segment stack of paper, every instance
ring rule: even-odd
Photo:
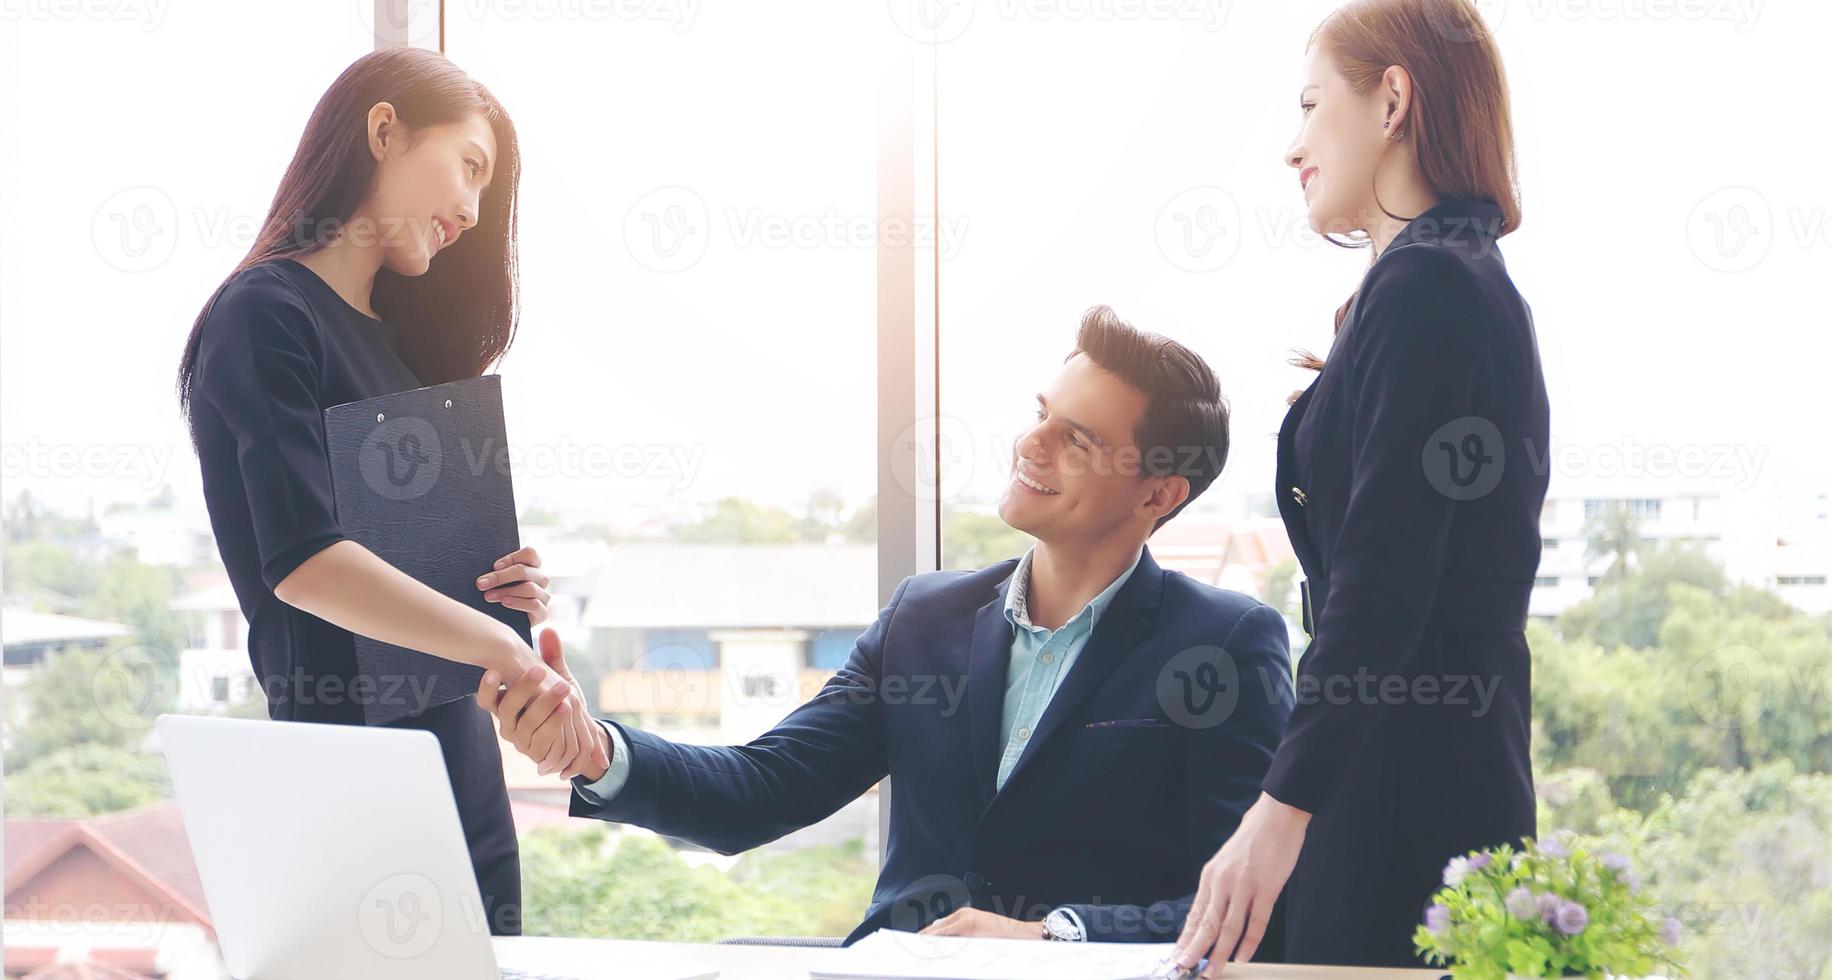
[[[1174,944],[1100,943],[1068,943],[1028,940],[932,936],[881,929],[830,958],[810,973],[811,980],[851,980],[868,977],[886,980],[1130,980],[1142,980],[1171,974],[1157,972],[1174,950]]]

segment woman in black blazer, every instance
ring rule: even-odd
[[[213,533],[249,628],[250,661],[276,720],[363,725],[366,703],[413,696],[415,678],[365,676],[356,669],[355,634],[492,670],[507,681],[533,670],[576,724],[547,763],[555,771],[583,768],[595,750],[581,693],[550,672],[511,626],[422,585],[342,533],[325,450],[323,410],[333,405],[478,375],[507,349],[516,324],[515,195],[520,164],[514,127],[491,93],[434,51],[395,47],[366,55],[347,68],[317,104],[253,248],[215,292],[192,328],[179,370],[179,392],[197,452]],[[521,914],[518,850],[496,734],[489,716],[470,697],[434,706],[405,702],[409,716],[393,725],[432,732],[440,744],[491,933],[518,934]],[[477,571],[485,599],[525,613],[537,624],[547,617],[548,580],[533,549],[525,548]]]
[[[1519,225],[1505,79],[1493,40],[1468,0],[1359,0],[1327,18],[1312,37],[1300,102],[1305,122],[1286,160],[1298,173],[1313,227],[1325,234],[1357,233],[1374,255],[1358,291],[1338,313],[1335,339],[1314,383],[1294,399],[1278,436],[1277,488],[1281,513],[1305,575],[1303,603],[1310,644],[1298,665],[1297,705],[1258,801],[1207,867],[1179,944],[1180,962],[1252,958],[1280,892],[1285,896],[1287,962],[1419,967],[1410,938],[1449,857],[1535,834],[1535,804],[1529,755],[1529,656],[1523,630],[1540,549],[1538,519],[1545,492],[1548,409],[1530,312],[1509,278],[1496,240]]]

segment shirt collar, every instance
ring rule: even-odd
[[[1381,253],[1382,257],[1396,248],[1410,243],[1429,241],[1444,246],[1470,248],[1485,256],[1500,235],[1503,218],[1500,207],[1495,201],[1480,197],[1446,197],[1412,219],[1400,230]]]
[[[1005,600],[1004,613],[1009,623],[1030,630],[1042,629],[1031,624],[1028,608],[1028,590],[1032,560],[1035,550],[1034,544],[1023,556],[1013,573]],[[1065,628],[1087,617],[1089,630],[1097,624],[1100,617],[1139,564],[1144,550],[1141,546],[1132,564],[1070,620],[1063,624]]]

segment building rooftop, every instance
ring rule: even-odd
[[[871,545],[733,545],[645,544],[616,547],[608,565],[595,573],[582,620],[585,628],[856,628],[874,621],[879,610],[876,547]]]
[[[51,645],[101,640],[130,635],[130,629],[122,624],[38,611],[29,608],[9,606],[0,612],[0,644],[7,648]]]

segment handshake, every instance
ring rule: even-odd
[[[529,667],[505,687],[496,670],[485,671],[477,693],[477,703],[496,717],[500,737],[512,743],[518,751],[536,762],[541,775],[558,773],[567,780],[580,775],[594,781],[602,777],[610,765],[611,746],[605,730],[590,716],[582,690],[566,666],[558,634],[545,629],[538,638],[541,662]]]

